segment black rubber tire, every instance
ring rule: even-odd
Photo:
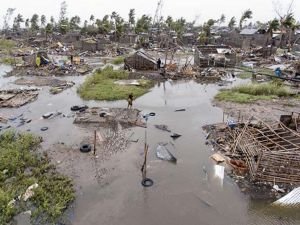
[[[71,111],[78,111],[87,109],[88,107],[84,105],[82,106],[74,105],[76,106],[72,106],[71,109]]]
[[[47,131],[48,129],[48,127],[43,127],[42,126],[41,131]]]
[[[45,114],[42,116],[44,119],[48,119],[49,118],[54,115],[52,114],[54,113],[51,113],[47,114],[49,113]]]
[[[150,115],[148,116],[155,116],[157,114],[153,112],[152,112],[148,114]]]
[[[150,187],[153,186],[154,183],[152,179],[148,178],[144,178],[146,179],[143,179],[141,183],[142,185],[142,186],[146,187]]]
[[[92,148],[90,144],[82,144],[80,147],[80,151],[84,153],[86,153],[90,152]]]
[[[105,117],[106,115],[106,113],[104,112],[102,112],[98,115],[101,117]]]

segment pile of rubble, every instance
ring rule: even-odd
[[[256,184],[268,184],[274,187],[275,183],[281,185],[281,187],[286,188],[300,184],[300,133],[296,130],[291,129],[285,125],[288,121],[279,122],[272,124],[266,123],[259,119],[255,119],[242,123],[238,123],[230,121],[226,124],[209,125],[203,128],[208,132],[207,140],[207,144],[211,144],[219,156],[213,158],[220,162],[225,162],[230,165],[237,175],[249,178],[250,181]],[[292,127],[297,128],[300,123],[299,116],[295,123]]]
[[[4,90],[0,90],[0,107],[7,107],[11,108],[18,107],[22,106],[28,103],[36,100],[38,96],[38,89],[34,88],[31,89],[22,89]]]
[[[28,78],[23,78],[17,79],[14,83],[18,85],[37,86],[49,86],[51,87],[50,92],[52,94],[56,94],[60,93],[65,90],[75,85],[75,83],[71,81],[61,80],[56,78],[42,77],[35,77],[34,79]]]
[[[123,127],[127,127],[126,128],[138,126],[141,127],[145,127],[145,122],[144,122],[139,110],[135,109],[129,110],[125,108],[102,108],[96,107],[87,109],[87,107],[77,107],[72,109],[73,111],[79,109],[76,114],[74,122],[75,124],[90,125],[95,125],[105,127],[113,127],[119,124]]]

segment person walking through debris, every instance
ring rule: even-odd
[[[128,104],[127,109],[131,109],[132,108],[133,100],[133,94],[131,94],[133,93],[129,94],[128,99],[127,98]]]
[[[161,67],[161,61],[160,57],[157,61],[157,69],[159,70]]]

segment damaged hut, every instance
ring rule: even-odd
[[[156,61],[153,57],[146,53],[142,51],[137,51],[132,55],[126,58],[125,58],[124,62],[127,67],[132,68],[138,70],[156,70],[157,68]]]
[[[201,45],[197,47],[195,51],[194,58],[195,65],[199,66],[200,67],[233,67],[235,66],[237,61],[236,54],[232,48],[228,46],[222,45]]]
[[[289,184],[300,184],[300,135],[299,133],[288,128],[282,123],[271,125],[265,123],[261,121],[258,125],[249,124],[242,128],[235,142],[237,148],[245,158],[246,163],[248,167],[251,180],[258,182],[265,182]]]

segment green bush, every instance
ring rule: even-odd
[[[124,63],[124,57],[120,56],[121,57],[117,57],[112,60],[112,64],[116,65],[120,65],[120,64]]]
[[[21,211],[32,210],[32,206],[34,208],[33,215],[40,216],[41,214],[46,221],[55,221],[64,211],[64,210],[74,198],[74,192],[72,183],[70,179],[58,174],[50,163],[49,159],[43,157],[36,152],[41,140],[33,135],[26,133],[21,134],[11,131],[9,131],[0,135],[0,224],[7,224],[12,218],[15,215]],[[9,206],[8,203],[17,196],[23,195],[29,186],[30,186],[36,183],[40,186],[34,190],[35,195],[31,198],[26,203],[21,201],[13,206]],[[31,172],[27,174],[24,172],[29,169]]]

